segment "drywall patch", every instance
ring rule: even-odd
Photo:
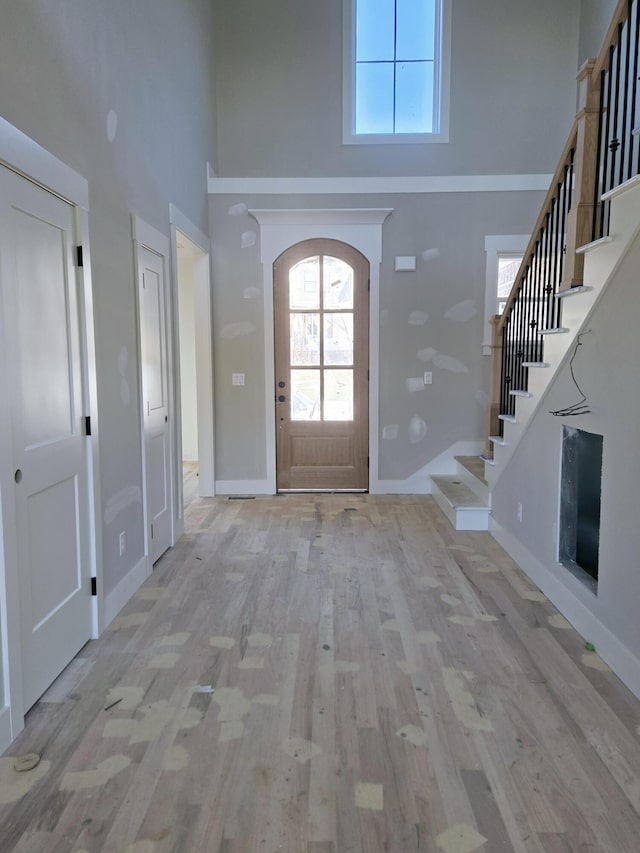
[[[256,332],[256,326],[252,323],[248,321],[229,323],[223,327],[221,331],[221,337],[228,340],[251,335]]]
[[[432,248],[425,250],[421,253],[421,257],[426,261],[434,260],[440,256],[440,250],[437,248]]]
[[[411,325],[421,326],[425,325],[430,316],[426,312],[420,311],[412,311],[409,316],[408,323]]]
[[[414,415],[409,422],[408,435],[410,443],[417,444],[423,440],[427,432],[427,426],[424,420],[417,415]]]
[[[180,646],[185,644],[190,638],[191,634],[187,632],[181,632],[165,636],[160,640],[160,645],[165,646]]]
[[[457,824],[438,836],[436,840],[436,846],[445,853],[471,853],[481,847],[488,839],[478,833],[473,827],[463,824]]]
[[[441,353],[437,353],[432,360],[435,365],[440,368],[455,373],[469,373],[468,367],[459,360]]]
[[[244,289],[243,294],[245,300],[251,300],[259,298],[262,292],[256,287],[248,287]]]
[[[254,246],[256,242],[257,237],[256,232],[250,231],[244,231],[241,236],[241,248],[249,248]]]
[[[233,216],[240,216],[246,214],[248,211],[248,206],[244,203],[239,202],[233,205],[228,208],[228,215]]]
[[[210,646],[215,648],[226,649],[230,649],[234,646],[236,641],[232,637],[218,636],[212,636],[209,640]]]
[[[437,350],[431,347],[427,347],[418,351],[417,355],[418,359],[424,362],[429,362],[438,354]]]
[[[487,392],[483,390],[478,390],[475,395],[475,399],[477,403],[483,407],[486,407],[489,403],[489,396]]]
[[[109,689],[105,703],[105,707],[111,705],[117,702],[118,711],[133,710],[141,703],[144,696],[144,689],[139,687],[116,687]]]
[[[405,379],[405,384],[406,390],[410,393],[415,393],[421,391],[423,391],[425,387],[424,382],[422,377],[413,377]]]
[[[548,617],[548,623],[551,627],[562,630],[570,630],[572,627],[568,620],[560,613],[556,613]]]
[[[19,772],[14,769],[15,757],[8,757],[0,758],[0,805],[15,803],[31,790],[37,782],[41,780],[47,773],[52,765],[49,761],[42,761],[32,770],[24,772]]]
[[[403,739],[415,746],[420,747],[425,747],[427,744],[427,736],[425,732],[422,728],[412,725],[406,725],[397,731],[396,734]]]
[[[358,808],[363,809],[379,811],[383,811],[383,786],[378,784],[363,783],[361,782],[356,784],[354,789],[355,803]]]
[[[130,505],[142,503],[142,496],[141,489],[136,486],[130,486],[113,495],[106,503],[103,517],[106,525],[111,524],[117,517],[122,512],[127,509]]]
[[[163,764],[163,770],[170,772],[177,772],[187,768],[189,761],[189,755],[186,749],[179,745],[173,745],[165,754]]]
[[[106,122],[106,132],[109,143],[113,143],[116,137],[117,133],[118,117],[116,112],[112,109],[108,111]]]
[[[384,426],[382,432],[382,436],[383,440],[394,440],[398,438],[399,428],[398,424],[393,424]]]
[[[301,764],[305,764],[322,753],[322,749],[312,742],[300,737],[296,736],[285,739],[282,744],[282,748],[286,754]]]
[[[263,633],[253,633],[247,637],[247,642],[250,647],[267,648],[271,646],[273,639],[271,636]]]
[[[179,653],[170,652],[154,656],[148,663],[148,668],[161,669],[171,669],[175,667],[180,657]]]
[[[96,769],[66,773],[63,777],[59,789],[66,791],[76,791],[105,785],[111,779],[131,765],[131,760],[128,756],[117,754],[106,759],[97,765]]]
[[[109,627],[110,630],[119,630],[134,627],[138,627],[145,624],[148,620],[150,615],[149,612],[137,612],[135,613],[129,614],[116,617],[112,622]]]
[[[448,694],[455,714],[458,719],[466,728],[477,731],[492,732],[493,726],[488,718],[481,716],[473,696],[470,691],[466,689],[465,680],[469,681],[474,677],[472,673],[458,670],[448,667],[443,667],[442,671],[446,690]]]
[[[457,322],[467,322],[477,315],[477,311],[475,303],[473,300],[464,300],[451,307],[444,315],[445,319]]]

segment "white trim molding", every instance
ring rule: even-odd
[[[138,562],[120,581],[112,591],[105,596],[104,607],[104,613],[105,627],[107,627],[127,603],[139,588],[151,574],[150,564],[147,556],[143,556]]]
[[[311,195],[316,194],[339,195],[384,194],[464,193],[479,192],[503,192],[548,191],[553,176],[549,174],[493,175],[392,176],[348,177],[222,177],[208,176],[208,193],[215,195],[298,194]]]
[[[344,209],[313,209],[287,210],[255,209],[247,211],[260,224],[260,249],[263,268],[264,318],[266,456],[267,464],[266,493],[276,493],[276,442],[275,417],[273,405],[275,381],[274,338],[273,262],[289,247],[308,239],[321,238],[334,239],[351,245],[366,257],[370,265],[370,313],[369,358],[370,380],[369,419],[369,490],[373,492],[378,489],[379,359],[379,316],[380,264],[382,256],[382,225],[394,209],[390,208],[370,208]]]

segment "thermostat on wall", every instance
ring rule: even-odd
[[[416,256],[395,256],[395,271],[414,271],[416,268]]]

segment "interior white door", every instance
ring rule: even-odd
[[[30,708],[90,637],[92,626],[87,439],[84,434],[83,375],[80,310],[74,262],[75,242],[74,211],[70,204],[5,168],[0,166],[0,284],[4,323],[3,332],[12,432],[13,495],[3,495],[3,501],[12,499],[16,523],[24,709]]]
[[[139,244],[138,260],[140,299],[140,320],[146,475],[146,493],[150,559],[154,562],[170,547],[172,514],[171,499],[171,453],[168,417],[168,366],[164,261],[163,257]]]

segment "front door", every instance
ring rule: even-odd
[[[165,281],[164,270],[164,257],[139,244],[138,253],[139,287],[140,291],[142,378],[146,481],[146,500],[150,559],[153,564],[170,546],[172,530],[170,437],[168,421],[168,370]]]
[[[369,266],[367,260],[354,248],[336,240],[317,239],[301,242],[283,253],[274,264],[277,490],[368,490],[368,292]]]
[[[4,368],[7,372],[9,399],[2,402],[10,411],[12,443],[13,495],[3,495],[3,502],[12,501],[16,530],[24,710],[30,708],[92,635],[87,439],[84,432],[82,325],[74,259],[75,227],[73,206],[0,165],[0,300],[3,316]]]

